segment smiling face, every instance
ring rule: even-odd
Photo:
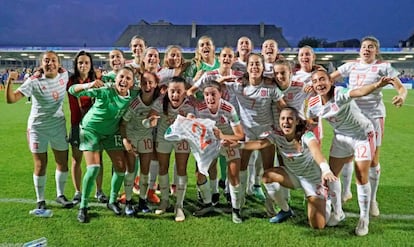
[[[110,66],[114,72],[118,72],[124,65],[125,64],[125,60],[123,55],[121,51],[119,50],[112,50],[109,54],[109,62]]]
[[[149,72],[144,72],[141,82],[140,81],[141,89],[144,94],[153,94],[158,84],[156,79],[155,75]]]
[[[171,81],[173,82],[169,82],[168,86],[167,91],[171,106],[174,108],[178,108],[183,102],[185,98],[186,94],[185,86],[183,82],[177,82]]]
[[[306,72],[311,72],[313,66],[315,61],[316,57],[313,50],[309,47],[302,47],[301,49],[300,47],[298,54],[298,58],[301,69],[302,70]]]
[[[291,74],[289,66],[288,66],[284,64],[275,64],[273,68],[274,70],[274,76],[278,85],[283,90],[287,89],[290,85]]]
[[[262,76],[264,69],[263,58],[256,54],[253,54],[249,56],[247,63],[247,71],[249,75],[249,80],[250,84],[259,84],[262,80]]]
[[[130,44],[130,48],[132,52],[134,57],[137,58],[137,57],[139,58],[141,57],[143,53],[146,48],[145,43],[145,41],[139,38],[134,38],[136,39],[131,40]]]
[[[92,67],[91,62],[89,56],[85,55],[82,55],[78,57],[77,62],[77,69],[79,72],[79,73],[82,78],[86,78]]]
[[[299,121],[297,116],[293,110],[289,108],[285,108],[280,112],[279,121],[279,126],[283,133],[287,139],[291,139],[295,136],[296,128],[297,125]]]
[[[215,86],[208,86],[204,88],[203,93],[204,99],[208,109],[211,111],[209,112],[216,113],[217,111],[219,106],[221,95],[222,97],[220,90],[217,88],[221,86],[218,84]]]
[[[166,56],[166,60],[169,68],[177,68],[181,67],[183,61],[182,54],[181,50],[178,48],[172,48],[167,52]]]
[[[115,87],[119,95],[123,96],[127,96],[128,94],[129,89],[133,86],[134,82],[134,75],[131,69],[125,68],[123,68],[118,71],[118,72],[115,79]]]
[[[364,40],[361,44],[361,47],[359,53],[362,62],[363,62],[368,64],[373,62],[376,58],[376,55],[379,54],[379,49],[378,44],[377,42],[373,40],[367,39],[368,40]]]
[[[145,70],[153,72],[157,70],[160,62],[158,50],[154,48],[148,48],[145,52],[143,60],[145,66]]]
[[[252,50],[252,43],[250,39],[246,37],[240,37],[237,44],[237,51],[239,52],[239,56],[242,57],[248,56]]]
[[[329,98],[328,94],[330,91],[332,87],[332,82],[329,76],[326,71],[324,71],[318,70],[312,74],[312,85],[313,89],[316,93],[324,98],[324,99],[328,100]]]
[[[214,52],[215,48],[213,44],[213,41],[209,38],[202,38],[198,40],[198,45],[197,49],[200,56],[204,61],[208,61],[210,58],[214,57]]]
[[[57,76],[60,64],[58,56],[53,52],[45,52],[47,53],[43,54],[41,61],[42,67],[45,77],[49,78],[53,78]]]
[[[219,58],[220,66],[226,69],[231,69],[232,66],[234,62],[234,51],[230,48],[223,48],[220,53]]]
[[[276,60],[278,52],[278,45],[276,41],[274,40],[267,40],[262,44],[262,48],[261,53],[267,63],[274,63]]]

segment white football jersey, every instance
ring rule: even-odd
[[[166,131],[164,137],[166,141],[175,141],[186,140],[189,144],[193,155],[197,162],[198,169],[203,175],[208,176],[208,170],[213,160],[219,155],[220,149],[220,141],[215,136],[213,130],[215,126],[215,121],[208,119],[195,118],[193,119],[188,118],[178,115],[174,122]]]
[[[17,90],[27,97],[32,97],[32,103],[30,115],[28,121],[28,128],[37,130],[44,129],[50,129],[57,125],[65,124],[65,118],[63,110],[63,104],[64,98],[67,92],[66,90],[68,81],[68,72],[67,71],[58,74],[55,78],[47,78],[44,76],[41,78],[37,78],[33,76],[27,79]]]
[[[336,87],[334,92],[334,96],[323,106],[320,95],[310,98],[308,105],[308,116],[311,118],[320,117],[326,119],[334,129],[334,133],[339,134],[357,139],[364,140],[366,139],[369,132],[373,130],[373,127],[371,121],[363,115],[353,99],[349,95],[350,89],[346,88]]]
[[[382,76],[395,77],[399,75],[398,71],[392,67],[390,63],[386,62],[375,61],[370,64],[363,63],[359,61],[349,62],[342,65],[338,69],[338,70],[342,77],[349,77],[349,88],[353,89],[361,87],[367,85],[373,84],[379,81]],[[385,110],[385,106],[382,100],[383,94],[382,96],[381,88],[379,88],[374,91],[368,95],[354,99],[358,106],[366,116],[370,118],[374,118],[385,117],[386,113]]]

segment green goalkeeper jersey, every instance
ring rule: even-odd
[[[74,91],[74,85],[69,88],[69,93],[77,97],[83,96],[87,96],[95,98],[95,102],[91,108],[83,118],[81,124],[81,128],[93,130],[96,133],[103,135],[112,135],[116,134],[119,130],[119,124],[122,117],[128,108],[131,97],[130,95],[124,97],[119,95],[114,87],[108,87],[94,88],[86,90],[76,93]]]

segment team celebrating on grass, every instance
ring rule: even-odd
[[[95,198],[117,215],[135,216],[139,213],[165,214],[173,206],[176,222],[185,221],[184,205],[188,181],[187,166],[190,153],[194,155],[196,162],[196,179],[200,208],[192,213],[197,217],[208,215],[219,202],[219,187],[223,188],[234,223],[242,223],[246,196],[253,195],[262,202],[271,223],[281,223],[295,214],[289,205],[290,189],[303,189],[307,205],[308,223],[313,228],[318,229],[339,224],[346,218],[341,205],[352,198],[350,187],[354,167],[360,217],[354,233],[360,237],[368,234],[369,218],[380,214],[376,197],[380,175],[379,152],[384,132],[385,109],[381,92],[382,86],[391,85],[398,93],[391,101],[397,108],[403,105],[407,92],[398,77],[398,72],[387,62],[379,60],[379,40],[371,36],[362,39],[358,60],[346,63],[330,74],[321,66],[315,64],[315,55],[311,46],[305,46],[299,49],[297,65],[288,61],[278,52],[277,41],[270,39],[263,42],[261,54],[252,53],[253,44],[248,37],[241,37],[237,42],[237,52],[230,47],[223,47],[217,57],[212,37],[204,36],[199,38],[193,59],[186,61],[179,46],[171,45],[166,50],[162,67],[158,50],[153,47],[147,47],[143,38],[134,35],[129,46],[135,59],[127,61],[122,50],[114,49],[108,54],[111,71],[103,75],[93,68],[92,54],[81,50],[74,59],[72,76],[62,68],[57,54],[53,50],[42,54],[39,69],[13,92],[12,85],[17,78],[17,72],[10,72],[5,91],[7,103],[14,103],[25,97],[31,97],[32,103],[27,130],[27,136],[34,163],[33,179],[39,215],[46,210],[45,190],[48,155],[47,150],[50,143],[55,159],[56,201],[67,209],[79,204],[78,221],[83,223],[90,222],[89,201],[96,183]],[[104,149],[112,162],[111,190],[108,198],[102,191],[103,163],[101,156]],[[328,159],[321,152],[323,118],[331,125],[334,133]],[[72,148],[72,161],[71,172],[75,193],[73,200],[65,198],[64,189],[69,175],[68,158],[68,142]],[[67,135],[63,104],[66,93],[69,97],[71,121],[69,137]],[[335,81],[349,76],[348,88],[335,86]],[[169,173],[171,154],[174,150],[174,156],[172,182]],[[86,173],[81,171],[82,155],[85,159]],[[139,194],[137,203],[133,199],[133,192]],[[154,193],[158,186],[160,198]],[[175,205],[170,205],[170,199],[174,199]],[[221,176],[218,180],[218,166]]]

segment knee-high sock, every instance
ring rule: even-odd
[[[137,158],[135,162],[134,173],[134,179],[138,174],[139,168],[140,162],[141,161]]]
[[[240,207],[242,208],[244,206],[246,193],[247,181],[247,170],[244,170],[239,172],[240,184],[240,193],[241,203]]]
[[[139,184],[140,190],[140,198],[142,199],[146,199],[147,197],[147,193],[149,185],[148,180],[149,182],[149,175],[145,175],[141,173],[140,176]]]
[[[176,185],[178,182],[177,183],[178,179],[177,169],[176,162],[174,162],[173,165],[173,179],[172,184]]]
[[[376,197],[378,189],[380,177],[381,171],[379,162],[378,165],[375,167],[370,167],[369,174],[369,180],[371,188],[371,202],[375,202],[377,201]]]
[[[284,197],[284,194],[279,183],[275,182],[271,182],[273,183],[265,183],[264,185],[267,191],[268,196],[284,211],[288,211],[290,207],[289,206],[287,201]]]
[[[118,194],[123,183],[124,182],[125,172],[118,172],[114,171],[113,175],[112,173],[111,185],[111,189],[109,203],[115,203],[117,199]]]
[[[57,196],[59,196],[64,195],[64,191],[66,182],[68,177],[68,171],[64,172],[57,170],[55,170],[55,174],[56,192]]]
[[[168,201],[169,197],[169,178],[168,173],[164,175],[160,175],[158,178],[161,195],[161,200]]]
[[[254,184],[256,185],[260,185],[261,183],[262,178],[263,174],[263,164],[261,155],[259,151],[257,151],[257,157],[254,164],[255,166],[255,177]]]
[[[230,184],[229,183],[229,187],[231,199],[232,208],[236,209],[240,209],[241,207],[241,201],[240,184],[238,184],[234,186]]]
[[[153,160],[150,162],[149,179],[149,187],[150,189],[154,189],[154,184],[155,186],[157,175],[158,177],[159,169],[159,162],[155,160]]]
[[[205,183],[201,184],[197,184],[198,189],[202,198],[204,204],[210,204],[212,201],[212,195],[211,190],[210,183],[208,179],[206,179]]]
[[[210,189],[212,194],[219,193],[218,186],[218,180],[216,179],[212,180],[211,178],[210,181]]]
[[[258,155],[258,151],[256,150],[252,152],[248,163],[248,179],[246,189],[247,187],[247,191],[250,195],[252,193],[256,178],[256,160]]]
[[[360,218],[367,219],[369,219],[369,212],[371,196],[371,187],[369,181],[368,183],[363,185],[358,185],[357,183],[358,202],[360,210]]]
[[[98,176],[100,168],[100,164],[95,164],[91,165],[88,165],[84,176],[82,182],[82,189],[81,187],[82,193],[80,205],[80,208],[84,208],[88,207],[89,197],[95,185],[95,181],[97,176]]]
[[[349,162],[345,163],[342,169],[341,177],[342,185],[342,193],[343,195],[352,193],[351,192],[351,189],[352,177],[354,169],[354,164],[353,161]]]
[[[134,183],[135,174],[133,173],[129,173],[128,170],[125,174],[124,183],[124,188],[127,202],[128,201],[132,199],[132,190]]]
[[[178,176],[177,185],[177,191],[176,196],[177,200],[176,202],[176,206],[180,208],[183,208],[183,203],[186,191],[188,179],[187,176]]]
[[[331,200],[333,209],[336,214],[338,214],[341,212],[343,212],[342,208],[341,193],[341,184],[339,180],[331,182],[328,182],[328,186],[329,190],[328,193],[330,200]]]
[[[46,200],[45,199],[45,195],[44,197],[45,191],[46,179],[46,175],[42,176],[38,176],[33,174],[33,181],[35,189],[36,196],[37,198],[37,202]]]

